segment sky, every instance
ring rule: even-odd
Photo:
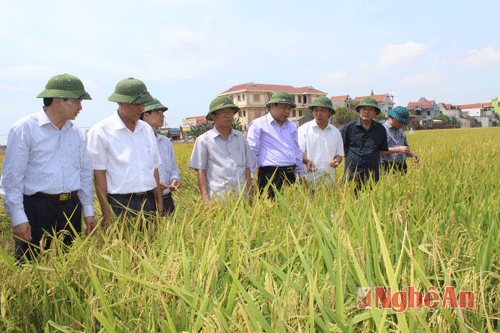
[[[471,1],[459,3],[455,1],[336,1],[320,0],[280,1],[122,0],[118,1],[94,0],[76,1],[64,0],[0,0],[3,14],[0,25],[0,144],[6,144],[10,129],[17,120],[40,109],[43,100],[36,98],[51,77],[58,74],[68,73],[81,79],[93,100],[82,102],[83,109],[75,121],[80,128],[87,129],[116,110],[118,105],[107,100],[121,79],[132,77],[142,80],[150,93],[170,109],[164,114],[169,127],[178,127],[185,118],[207,114],[210,102],[220,93],[236,85],[250,82],[301,87],[310,86],[327,93],[329,97],[349,94],[352,98],[374,94],[393,94],[396,105],[404,106],[421,98],[459,105],[491,101],[492,97],[500,97],[500,1]]]

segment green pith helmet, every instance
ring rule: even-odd
[[[314,110],[314,107],[324,107],[330,110],[331,111],[331,115],[335,114],[335,109],[333,108],[332,101],[328,98],[325,96],[320,96],[314,99],[312,104],[307,107],[312,111]]]
[[[128,104],[143,104],[149,102],[153,99],[149,92],[148,92],[145,84],[141,81],[137,79],[132,78],[128,78],[120,81],[116,86],[115,91],[108,99],[109,101]]]
[[[45,86],[45,90],[40,93],[36,98],[56,98],[81,99],[91,100],[90,95],[85,91],[84,86],[80,79],[74,76],[67,74],[61,74],[52,77]]]
[[[158,99],[154,98],[151,101],[145,104],[145,108],[143,112],[143,113],[150,112],[157,110],[163,111],[163,112],[168,110],[168,108],[162,104],[161,103]]]
[[[381,111],[378,105],[378,103],[374,98],[370,97],[364,97],[356,107],[356,110],[359,114],[359,108],[363,106],[367,106],[375,108],[377,116]]]
[[[410,121],[410,115],[407,109],[407,108],[401,106],[397,106],[387,112],[389,116],[393,118],[397,121],[405,125],[408,125]]]
[[[233,109],[233,114],[239,111],[239,107],[234,104],[233,102],[229,97],[225,96],[219,96],[210,103],[209,113],[207,114],[206,119],[209,120],[213,120],[211,115],[215,112],[215,111],[224,109],[229,108]]]
[[[269,101],[266,105],[269,109],[272,104],[284,104],[291,105],[295,109],[296,105],[293,101],[293,100],[292,96],[288,93],[284,91],[279,91],[274,93]]]

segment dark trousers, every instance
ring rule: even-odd
[[[295,172],[295,166],[282,167],[272,166],[261,166],[258,171],[258,182],[259,190],[261,194],[264,189],[269,183],[274,184],[278,192],[284,184],[294,183],[296,179]],[[268,197],[272,200],[275,196],[274,190],[272,186],[269,186],[268,191]]]
[[[152,190],[138,194],[131,193],[129,194],[108,194],[108,201],[116,216],[125,215],[129,217],[134,218],[142,211],[147,215],[151,215],[155,213],[156,209],[156,204]]]
[[[15,241],[15,254],[17,260],[22,260],[24,255],[26,259],[31,260],[40,254],[37,246],[47,250],[50,246],[52,238],[46,236],[44,244],[39,244],[45,232],[53,237],[57,232],[63,231],[62,238],[65,245],[71,245],[77,233],[81,233],[82,217],[82,209],[80,201],[75,192],[70,199],[64,201],[36,196],[24,196],[23,199],[24,208],[31,228],[31,235],[32,239],[30,243]]]
[[[162,195],[163,205],[163,212],[169,214],[173,213],[175,209],[175,206],[172,198],[171,193],[169,193],[165,195]]]
[[[407,173],[407,165],[406,161],[402,161],[404,162],[385,162],[381,163],[382,166],[386,172],[390,172],[391,170],[403,173],[403,174]]]

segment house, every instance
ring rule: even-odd
[[[317,90],[310,86],[299,88],[283,85],[257,84],[252,82],[235,86],[215,96],[227,96],[231,98],[235,104],[240,108],[239,112],[235,114],[235,119],[238,119],[244,131],[248,130],[248,125],[255,119],[265,115],[268,111],[266,105],[273,93],[277,91],[285,91],[291,94],[297,106],[292,111],[289,119],[299,126],[307,121],[312,120],[312,116],[306,111],[308,107],[317,96],[326,96],[327,93]]]
[[[460,122],[460,126],[463,128],[469,128],[474,126],[473,122],[466,114],[462,112],[460,106],[449,104],[442,103],[438,103],[437,105],[440,109],[441,113],[449,117],[454,117]]]
[[[344,96],[339,96],[331,97],[332,104],[334,108],[341,107],[349,108],[353,106],[354,104],[354,100],[348,95],[342,95]]]
[[[387,111],[393,109],[394,105],[395,104],[393,100],[394,96],[389,94],[374,95],[373,90],[372,90],[370,95],[366,96],[356,97],[354,101],[355,104],[360,102],[363,98],[370,97],[374,98],[377,102],[382,112],[387,116]]]
[[[476,120],[481,123],[481,127],[485,127],[498,126],[500,122],[499,118],[493,107],[492,103],[477,103],[473,104],[458,105],[463,113]]]
[[[423,97],[417,102],[410,102],[407,107],[408,111],[413,114],[420,116],[423,118],[432,118],[436,117],[441,113],[440,109],[434,100],[429,101]]]

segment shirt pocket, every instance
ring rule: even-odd
[[[143,165],[144,165],[145,168],[149,170],[153,170],[154,164],[154,155],[152,147],[150,145],[146,145],[146,146],[139,149],[137,153],[139,158],[139,163]]]
[[[83,145],[79,143],[70,143],[69,146],[68,159],[69,157],[70,162],[69,164],[74,168],[79,169],[77,170],[81,169],[82,150],[85,149]]]

